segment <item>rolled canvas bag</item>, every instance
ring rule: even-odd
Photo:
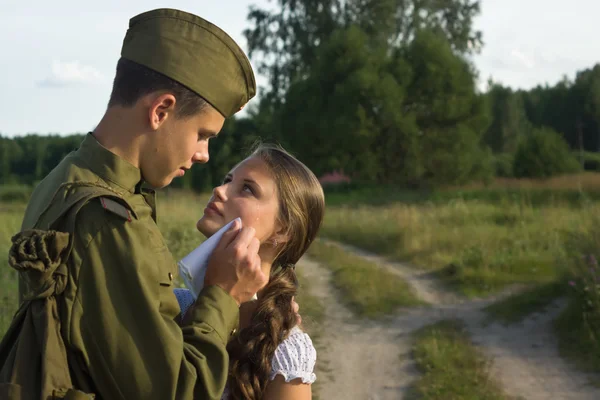
[[[61,211],[54,220],[48,223],[37,222],[36,226],[48,229],[31,229],[20,232],[12,237],[12,243],[9,253],[9,265],[16,270],[27,285],[28,290],[5,335],[0,343],[0,400],[88,400],[96,398],[93,393],[85,393],[74,388],[69,369],[67,350],[61,335],[61,324],[59,316],[59,302],[67,284],[68,274],[68,261],[72,246],[72,240],[77,214],[82,207],[92,199],[113,194],[99,188],[91,186],[82,188],[64,204],[60,205]]]
[[[55,231],[27,230],[13,236],[9,257],[9,264],[27,279],[29,290],[24,299],[0,345],[0,398],[9,400],[58,399],[93,399],[94,395],[83,393],[73,388],[68,366],[65,346],[60,333],[60,321],[58,314],[57,298],[65,289],[67,278],[67,270],[65,259],[68,254],[69,234]]]

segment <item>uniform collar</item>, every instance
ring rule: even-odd
[[[132,193],[136,191],[136,187],[142,183],[141,170],[102,146],[90,132],[86,135],[77,152],[82,161],[96,174],[103,179],[117,185],[126,190]]]

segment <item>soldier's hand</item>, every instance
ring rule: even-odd
[[[205,286],[218,285],[231,295],[239,305],[250,300],[258,291],[266,285],[268,278],[261,269],[261,261],[258,254],[260,243],[256,237],[254,227],[244,227],[240,229],[240,223],[236,221],[229,230],[224,233],[219,243],[213,252],[209,261],[205,278]]]

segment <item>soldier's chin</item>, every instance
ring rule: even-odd
[[[162,189],[170,185],[172,182],[174,178],[172,177],[166,177],[162,179],[153,179],[145,178],[144,176],[145,183],[149,186],[154,189]]]
[[[206,218],[204,215],[196,224],[197,229],[207,238],[211,237],[215,233],[225,225],[219,222]]]

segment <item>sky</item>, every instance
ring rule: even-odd
[[[91,131],[104,113],[110,92],[114,70],[129,19],[138,13],[161,7],[177,8],[197,14],[221,27],[246,50],[246,41],[242,32],[248,25],[246,18],[250,5],[272,8],[270,0],[173,0],[169,1],[147,0],[106,0],[90,2],[70,0],[0,0],[0,134],[8,137],[30,133],[63,135]],[[540,84],[553,85],[565,76],[573,79],[576,72],[600,62],[600,45],[597,19],[600,14],[600,0],[481,0],[481,14],[475,19],[475,28],[482,31],[484,43],[483,51],[473,59],[480,76],[478,86],[484,90],[488,79],[513,88],[529,89]],[[258,88],[266,83],[266,78],[257,74]]]

